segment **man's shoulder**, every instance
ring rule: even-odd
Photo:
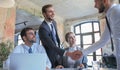
[[[44,21],[43,21],[40,26],[39,29],[41,28],[45,28],[47,23]]]
[[[15,47],[16,48],[21,48],[25,45],[23,44],[21,44]]]
[[[46,25],[47,24],[46,21],[43,21],[41,25],[42,26]]]
[[[120,11],[120,4],[113,4],[113,8],[112,6],[111,11],[114,11],[112,12],[116,11]]]
[[[45,48],[41,45],[37,43],[34,43],[34,48],[38,50],[38,52],[45,52]]]
[[[38,43],[33,43],[34,48],[35,47],[40,46]]]
[[[108,9],[107,15],[111,16],[109,17],[114,17],[111,19],[115,19],[113,18],[117,19],[115,17],[119,18],[120,16],[120,5],[118,4],[114,4],[112,8],[111,7],[109,11]]]
[[[43,46],[37,43],[34,43],[33,45],[34,47],[39,49],[44,48]]]
[[[24,44],[19,44],[21,45],[16,46],[13,51],[13,53],[20,53],[23,48],[24,50],[23,45]]]

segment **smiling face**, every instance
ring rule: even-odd
[[[70,46],[72,46],[76,44],[76,41],[75,34],[71,32],[72,33],[68,33],[68,36],[67,34],[66,40]]]
[[[46,20],[48,21],[52,21],[54,19],[55,13],[54,9],[51,5],[51,7],[46,8],[46,10],[43,14]]]

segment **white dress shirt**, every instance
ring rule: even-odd
[[[114,4],[108,9],[108,10],[106,14],[107,18],[111,28],[112,36],[114,37],[112,37],[114,41],[114,45],[116,46],[114,46],[116,50],[116,54],[117,62],[118,70],[120,70],[120,5]],[[110,35],[107,25],[105,25],[105,29],[102,35],[100,40],[97,42],[93,44],[93,45],[82,51],[84,56],[85,55],[86,55],[95,51],[98,49],[104,47],[102,46],[106,46],[105,45],[108,41],[109,39],[110,41]]]
[[[12,53],[28,53],[29,54],[28,50],[29,50],[30,47],[26,46],[28,45],[22,44],[20,45],[15,47]],[[36,43],[35,43],[31,46],[32,50],[32,53],[47,53],[46,52],[44,48],[44,47]],[[51,63],[47,55],[48,54],[46,54],[47,58],[46,60],[46,64],[48,68],[51,68]],[[6,66],[9,67],[10,62],[10,58],[9,56],[6,62]]]
[[[52,20],[51,22],[45,21],[48,25],[51,31],[52,31],[52,26],[51,28]]]

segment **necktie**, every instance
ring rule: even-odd
[[[50,23],[51,27],[52,38],[56,45],[57,46],[58,46],[56,36],[56,32],[54,27],[52,23],[51,25]]]
[[[32,48],[30,47],[28,51],[30,53],[32,53]]]
[[[114,50],[113,40],[112,37],[112,33],[109,22],[108,21],[107,17],[105,17],[106,19],[107,26],[109,30],[110,34],[111,44],[111,48],[113,52]]]

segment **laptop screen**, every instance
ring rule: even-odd
[[[11,53],[10,60],[10,70],[45,70],[46,68],[46,58],[45,54],[37,54],[39,53],[35,54],[29,54],[21,53],[23,54],[19,53],[13,53],[12,55]]]

